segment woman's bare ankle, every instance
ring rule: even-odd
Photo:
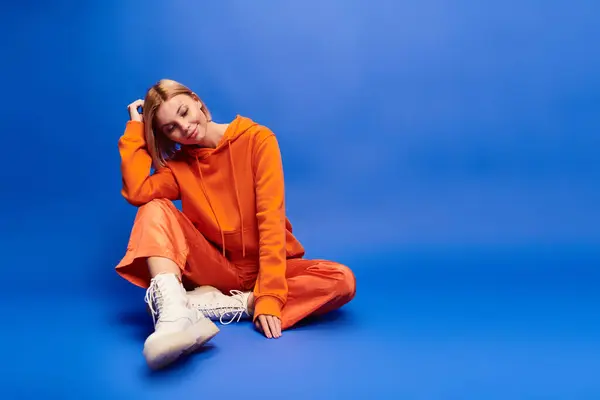
[[[147,262],[148,267],[151,277],[155,277],[159,274],[175,274],[181,282],[181,272],[179,266],[175,262],[170,259],[163,257],[154,257],[148,257]]]

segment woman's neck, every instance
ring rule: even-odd
[[[216,148],[220,142],[227,128],[228,124],[221,124],[213,122],[208,122],[207,127],[206,135],[202,143],[197,144],[199,147]]]

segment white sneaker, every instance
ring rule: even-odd
[[[145,300],[148,304],[149,310],[153,318],[155,330],[145,341],[143,353],[150,368],[159,369],[171,363],[183,355],[194,351],[214,337],[219,331],[218,327],[209,319],[195,309],[190,307],[186,292],[175,274],[160,274],[153,278],[146,294]]]
[[[187,293],[191,307],[199,311],[206,317],[214,321],[218,321],[222,324],[227,325],[235,320],[239,321],[243,318],[249,318],[248,301],[251,292],[243,292],[236,290],[230,291],[231,296],[226,295],[217,289],[211,286],[201,286]]]

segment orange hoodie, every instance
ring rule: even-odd
[[[240,267],[240,275],[244,285],[254,288],[255,300],[255,318],[262,314],[273,315],[281,318],[281,309],[287,300],[286,259],[304,256],[304,248],[293,235],[291,225],[285,214],[284,191],[284,178],[279,147],[275,135],[269,129],[241,116],[237,116],[228,127],[215,149],[184,146],[165,167],[150,175],[152,161],[147,151],[141,122],[129,121],[119,143],[123,183],[122,194],[129,203],[139,206],[157,198],[181,200],[182,210],[208,241],[215,243],[228,259]]]

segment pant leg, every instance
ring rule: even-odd
[[[225,292],[234,289],[240,289],[240,280],[236,269],[194,226],[191,221],[168,200],[164,199],[157,199],[139,207],[133,226],[125,255],[116,267],[117,273],[125,279],[134,284],[143,288],[147,288],[151,279],[146,261],[146,257],[157,256],[168,258],[175,262],[180,268],[182,272],[182,279],[187,286],[211,285]]]
[[[288,299],[282,311],[282,329],[287,329],[308,316],[321,315],[339,308],[349,302],[354,298],[356,290],[356,281],[353,272],[346,266],[331,261],[323,260],[289,259],[287,265]]]

